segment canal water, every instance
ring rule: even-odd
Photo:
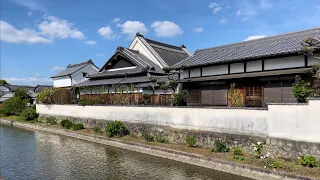
[[[161,158],[111,147],[68,137],[39,131],[30,131],[0,124],[0,168],[2,178],[10,180],[56,180],[70,180],[93,179],[127,180],[152,179],[166,180],[167,179],[182,180],[187,179],[202,180],[249,180],[245,178],[204,168],[177,162]]]

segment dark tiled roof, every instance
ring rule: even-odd
[[[301,51],[302,47],[301,43],[308,37],[320,36],[320,27],[316,28],[300,31],[274,36],[248,41],[227,45],[210,48],[207,49],[197,50],[194,55],[184,60],[179,62],[172,67],[178,68],[182,65],[188,67],[204,65],[235,61],[240,61],[246,59],[251,59],[265,57],[280,55],[291,54]]]
[[[156,52],[165,62],[168,66],[171,66],[188,57],[189,57],[189,54],[185,51],[184,51],[182,47],[175,46],[159,42],[149,39],[145,38],[146,41]]]
[[[44,91],[42,90],[53,88],[53,86],[45,85],[38,85],[34,88],[34,92],[38,92],[36,93],[41,92]]]
[[[122,84],[140,83],[145,82],[150,82],[150,77],[148,76],[139,76],[135,77],[126,77],[128,78],[123,77],[119,78],[101,79],[90,79],[77,84],[76,85],[77,87],[90,86],[105,85]]]
[[[91,59],[88,59],[90,60],[81,63],[73,64],[69,64],[66,69],[51,77],[52,78],[58,77],[65,76],[69,75],[79,70],[89,64],[91,64],[95,66],[96,67]],[[99,69],[98,66],[97,68]]]
[[[7,85],[7,88],[8,86],[11,92],[15,92],[17,88],[24,88],[28,90],[29,91],[34,91],[34,89],[35,87],[30,86],[16,85]]]
[[[137,51],[132,50],[122,47],[118,47],[117,51],[116,52],[112,57],[117,54],[119,54],[126,58],[134,64],[136,65],[136,68],[132,69],[126,69],[114,71],[104,71],[89,75],[88,77],[91,78],[112,77],[113,76],[124,76],[125,74],[129,75],[136,74],[144,72],[147,72],[160,74],[164,74],[164,72],[159,66]],[[113,59],[111,58],[106,64],[111,60]]]
[[[126,84],[137,84],[138,87],[146,87],[153,84],[151,80],[153,77],[158,79],[156,80],[164,82],[168,81],[168,80],[167,76],[149,76],[146,75],[142,76],[130,76],[126,78],[124,77],[119,78],[101,79],[90,79],[77,84],[75,85],[78,87],[90,86],[107,85]]]

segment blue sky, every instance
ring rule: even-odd
[[[69,64],[85,61],[91,58],[98,67],[102,66],[115,51],[118,46],[128,47],[134,34],[138,31],[148,38],[175,45],[184,44],[192,54],[197,49],[205,48],[267,36],[320,26],[320,0],[227,0],[221,1],[199,0],[119,0],[115,1],[97,0],[1,0],[1,22],[0,26],[1,34],[1,68],[0,77],[4,78],[13,84],[26,84],[30,85],[45,84],[52,84],[50,77],[58,72]]]

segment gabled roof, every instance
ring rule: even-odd
[[[53,86],[45,85],[38,85],[34,88],[34,92],[42,92],[43,90],[53,88]]]
[[[92,74],[87,77],[92,78],[100,78],[109,77],[122,76],[147,72],[159,74],[164,74],[164,72],[159,66],[137,51],[122,47],[118,47],[115,53],[105,64],[98,73]],[[108,71],[109,70],[103,71],[109,62],[113,60],[116,56],[121,56],[125,58],[137,67],[133,68],[123,68],[122,70]]]
[[[280,35],[267,37],[255,40],[248,41],[232,44],[215,47],[201,50],[197,50],[194,55],[184,60],[177,63],[172,67],[176,68],[180,68],[182,65],[188,67],[192,67],[204,65],[214,64],[228,62],[232,62],[239,61],[247,59],[254,59],[264,57],[268,57],[272,56],[293,54],[297,53],[303,49],[301,44],[305,39],[309,37],[320,36],[320,27],[316,28],[283,34]]]
[[[145,38],[145,39],[148,43],[156,52],[165,62],[168,66],[171,66],[186,58],[190,56],[187,51],[186,51],[182,49],[186,47],[183,45],[180,47],[167,44],[159,42],[149,39]]]
[[[144,36],[139,33],[137,33],[135,38],[139,38],[141,41],[149,50],[158,60],[164,67],[169,67],[190,56],[192,55],[189,53],[184,45],[179,46],[175,46],[156,41],[150,39],[144,38]]]
[[[95,65],[91,59],[90,59],[87,61],[75,64],[69,64],[66,69],[51,77],[52,78],[66,76],[70,75],[81,69],[85,67],[89,64],[91,64],[97,68],[98,69],[100,69],[96,66]]]

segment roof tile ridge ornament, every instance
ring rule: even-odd
[[[182,48],[186,48],[187,47],[183,44],[179,46]]]
[[[124,47],[118,46],[116,50],[116,52],[120,52],[124,50]]]
[[[138,33],[137,31],[136,36],[140,37],[144,37],[139,31]]]

